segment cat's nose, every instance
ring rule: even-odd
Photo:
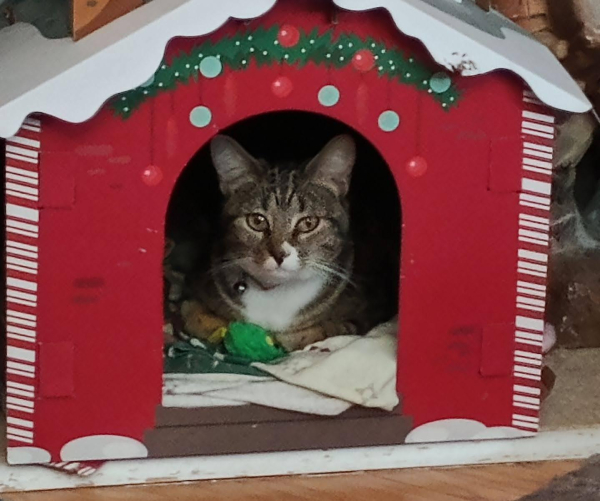
[[[273,258],[279,267],[280,266],[281,266],[284,261],[290,254],[284,250],[283,249],[279,249],[279,250],[271,252]]]

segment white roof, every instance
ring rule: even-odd
[[[201,36],[215,31],[230,18],[245,19],[259,17],[273,7],[275,0],[154,0],[77,42],[68,39],[50,40],[45,38],[31,25],[17,24],[0,31],[0,137],[8,137],[16,133],[27,116],[34,112],[42,112],[70,122],[80,123],[91,118],[110,97],[139,86],[148,80],[159,66],[169,39],[178,36]],[[470,0],[333,0],[340,8],[361,11],[382,7],[390,12],[399,30],[407,35],[421,40],[438,63],[464,75],[475,75],[501,69],[513,71],[525,80],[541,101],[552,107],[572,112],[587,112],[592,107],[586,96],[548,49],[508,20],[494,11],[484,12]]]

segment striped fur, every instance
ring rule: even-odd
[[[341,136],[331,141],[316,158],[308,162],[274,164],[254,159],[233,140],[225,137],[216,137],[212,144],[213,161],[225,199],[220,228],[208,269],[203,272],[194,284],[195,314],[199,311],[227,322],[235,320],[259,322],[274,333],[279,342],[288,350],[298,349],[328,337],[347,334],[365,333],[374,323],[359,286],[353,279],[354,246],[352,241],[347,197],[355,155],[355,144],[349,136]],[[202,337],[211,334],[199,330],[191,333]]]

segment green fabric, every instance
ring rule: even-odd
[[[269,374],[258,369],[252,366],[253,361],[246,358],[231,355],[225,352],[223,345],[215,347],[205,343],[197,342],[193,346],[191,343],[182,341],[167,347],[164,359],[164,373],[207,374],[205,373],[234,374],[256,376],[269,376]]]
[[[281,348],[275,345],[273,339],[266,330],[258,326],[251,324],[238,322],[234,322],[229,325],[228,331],[224,339],[224,344],[227,351],[230,355],[249,359],[255,362],[270,362],[285,356],[286,352]]]
[[[300,37],[297,44],[287,49],[278,42],[279,26],[274,26],[268,29],[263,28],[239,33],[232,37],[226,37],[216,42],[206,41],[196,46],[190,53],[177,55],[169,63],[163,62],[152,79],[142,86],[116,96],[112,101],[112,106],[116,114],[124,119],[129,118],[140,105],[149,98],[200,78],[219,78],[224,74],[203,76],[201,66],[203,60],[218,58],[223,67],[236,71],[246,69],[253,60],[258,66],[280,64],[303,66],[310,63],[336,68],[341,68],[352,64],[354,55],[361,50],[369,50],[376,59],[373,71],[377,71],[380,77],[385,77],[399,84],[410,85],[428,94],[446,110],[457,105],[460,95],[454,84],[442,92],[435,92],[430,86],[432,77],[440,78],[439,67],[434,64],[425,64],[395,48],[373,39],[363,39],[351,33],[335,37],[331,30],[321,34],[316,30],[309,33],[299,30]]]

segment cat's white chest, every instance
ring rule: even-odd
[[[316,277],[312,279],[290,285],[282,286],[266,291],[258,289],[250,288],[243,294],[242,299],[246,321],[259,325],[267,330],[280,331],[286,330],[291,326],[299,312],[319,295],[324,285],[324,278]]]

